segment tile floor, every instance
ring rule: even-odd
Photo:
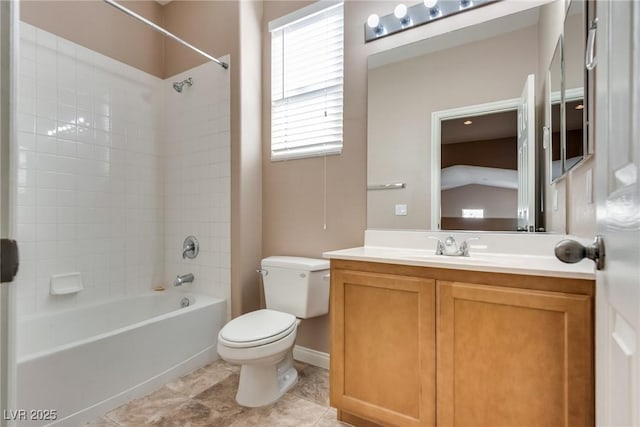
[[[287,426],[298,427],[309,426],[322,427],[345,426],[349,425],[337,421],[335,409],[328,407],[329,399],[328,371],[317,367],[296,362],[299,374],[298,384],[274,404],[260,408],[243,408],[235,402],[240,367],[218,360],[170,383],[148,395],[131,401],[109,412],[99,419],[86,425],[87,427],[148,426],[168,427],[172,426],[187,427],[205,426],[209,427],[272,426],[283,427]]]

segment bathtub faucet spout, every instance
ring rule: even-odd
[[[174,282],[174,286],[180,286],[185,283],[192,283],[194,280],[194,276],[191,272],[187,274],[183,275],[177,275],[177,276]]]

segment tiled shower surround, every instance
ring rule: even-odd
[[[148,291],[157,285],[172,286],[171,279],[177,274],[194,273],[197,281],[189,289],[224,298],[229,296],[230,196],[229,73],[211,62],[183,73],[193,79],[194,85],[177,94],[170,83],[187,77],[179,76],[163,80],[27,24],[21,23],[18,95],[15,233],[20,245],[21,267],[16,282],[19,316],[55,310]],[[48,293],[51,274],[82,273],[84,290],[76,294],[53,296]],[[201,253],[197,259],[183,262],[181,256],[182,241],[190,233],[200,239]]]

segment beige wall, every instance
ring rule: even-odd
[[[537,72],[537,26],[527,28],[484,40],[470,43],[369,70],[368,77],[368,184],[404,182],[408,185],[402,190],[368,192],[367,225],[372,228],[429,229],[431,224],[431,116],[433,112],[519,97],[528,75]],[[393,209],[396,203],[408,204],[408,216],[396,216]]]
[[[20,1],[20,16],[23,21],[139,69],[163,79],[163,36],[101,1],[69,1],[45,0],[43,1]],[[163,25],[163,8],[158,2],[146,1],[120,1],[122,5],[158,24]]]
[[[232,54],[231,62],[234,63],[239,50],[239,3],[234,1],[203,1],[175,0],[164,6],[164,27],[184,40],[217,57],[227,54]],[[170,39],[164,39],[165,57],[163,75],[168,77],[206,62],[207,59]],[[234,73],[232,79],[238,76]]]

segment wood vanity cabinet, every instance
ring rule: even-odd
[[[587,280],[517,275],[339,260],[331,260],[331,405],[338,408],[338,418],[358,426],[594,426],[593,327],[593,303],[594,281]]]

